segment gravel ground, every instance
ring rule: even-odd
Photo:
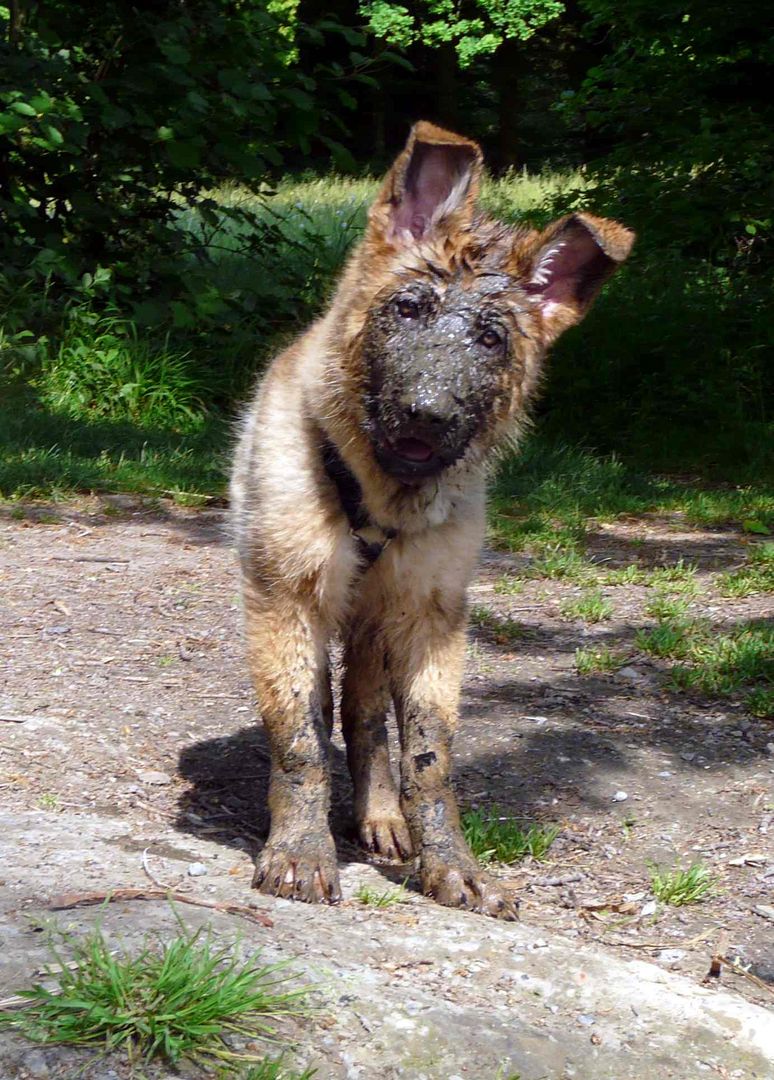
[[[527,862],[505,872],[522,894],[522,925],[513,931],[461,914],[445,912],[420,897],[383,912],[364,911],[351,894],[359,882],[405,877],[407,870],[370,867],[354,843],[341,741],[336,744],[334,825],[344,869],[345,903],[337,912],[295,908],[260,898],[257,902],[311,933],[322,926],[341,929],[351,953],[353,925],[401,940],[400,920],[416,920],[440,949],[432,928],[462,925],[483,939],[512,932],[537,953],[557,942],[607,958],[612,970],[643,970],[712,997],[701,985],[715,954],[727,956],[715,993],[752,1009],[774,1004],[774,728],[748,715],[737,700],[681,696],[665,689],[666,664],[646,658],[632,646],[636,629],[654,622],[643,612],[650,591],[641,585],[605,588],[614,610],[611,619],[591,626],[562,618],[560,605],[579,591],[573,584],[534,579],[513,596],[495,590],[503,575],[524,569],[526,556],[487,552],[471,595],[472,605],[520,624],[509,632],[473,630],[455,756],[455,783],[461,801],[562,828],[546,862]],[[7,961],[0,969],[0,996],[31,974],[25,915],[45,910],[53,895],[149,886],[149,875],[211,901],[256,902],[249,889],[252,856],[266,832],[267,753],[243,659],[234,559],[224,539],[220,510],[191,510],[116,497],[50,506],[6,507],[0,517],[0,812],[13,845],[3,861],[0,900]],[[743,561],[745,539],[736,532],[690,528],[677,517],[640,519],[596,527],[589,545],[594,558],[608,566],[696,562],[700,591],[691,608],[723,627],[772,614],[769,598],[723,599],[713,584],[716,574]],[[712,897],[697,906],[653,909],[647,864],[669,866],[701,861],[716,880]],[[577,1010],[566,1059],[517,1060],[523,1077],[629,1077],[638,1073],[607,1071],[586,1031],[587,1062],[576,1046]],[[74,1076],[76,1066],[4,1036],[6,1076]],[[461,986],[485,1013],[489,983],[479,974],[447,975],[435,953],[417,985],[419,995]],[[452,1064],[372,1067],[347,1054],[319,1076],[423,1076],[450,1079]],[[577,676],[575,649],[600,644],[631,651],[626,665],[615,675]],[[491,1067],[479,1080],[494,1080],[498,1064],[518,1059],[493,1033]],[[164,905],[145,904],[136,929],[164,921]],[[744,1063],[720,1076],[774,1076]],[[669,1064],[658,1076],[704,1076]],[[117,1062],[85,1076],[123,1076]],[[318,1024],[307,1059],[322,1052]],[[186,872],[197,861],[208,871],[198,879]]]

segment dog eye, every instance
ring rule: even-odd
[[[503,341],[502,335],[496,330],[490,327],[485,330],[480,336],[478,341],[488,349],[493,349],[502,345]]]
[[[418,305],[415,301],[407,299],[397,300],[396,307],[397,312],[402,319],[416,319],[419,315],[419,309]]]

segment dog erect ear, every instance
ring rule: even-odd
[[[543,318],[549,340],[553,340],[566,328],[580,321],[588,311],[602,286],[629,254],[635,238],[634,233],[616,222],[584,213],[576,213],[559,220],[539,235],[532,246],[526,269],[526,290],[535,298]]]
[[[419,122],[413,127],[406,146],[389,171],[369,214],[371,233],[395,246],[411,245],[425,239],[442,226],[446,232],[467,225],[473,216],[482,166],[482,152],[476,143],[426,122]]]

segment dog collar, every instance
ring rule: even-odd
[[[373,521],[364,505],[361,486],[355,476],[342,459],[337,449],[331,441],[325,440],[322,447],[322,459],[326,474],[336,488],[340,503],[349,523],[351,533],[356,543],[359,554],[369,568],[377,560],[391,540],[397,536],[397,530],[383,528]]]

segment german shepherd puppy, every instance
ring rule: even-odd
[[[249,664],[271,750],[270,835],[258,859],[253,885],[266,893],[311,902],[335,902],[341,898],[336,851],[329,827],[330,783],[328,754],[333,718],[327,647],[337,633],[345,641],[341,717],[353,783],[357,826],[363,847],[388,859],[418,857],[422,890],[440,903],[507,919],[516,918],[517,900],[482,870],[465,845],[450,781],[450,758],[465,647],[466,595],[484,536],[487,465],[497,445],[519,436],[547,349],[560,333],[584,316],[604,281],[629,254],[634,234],[612,221],[577,212],[540,231],[492,221],[476,208],[483,156],[475,142],[420,121],[388,173],[370,212],[366,234],[351,256],[328,311],[272,363],[244,417],[231,486],[234,526],[241,565]],[[396,711],[401,747],[399,788],[390,767],[385,720],[392,701]]]

